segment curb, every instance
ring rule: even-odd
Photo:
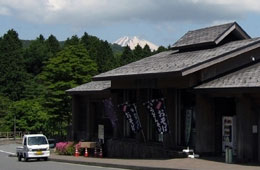
[[[80,161],[68,160],[53,158],[49,158],[49,161],[62,162],[76,164],[88,165],[93,166],[97,166],[109,168],[117,168],[126,169],[141,170],[145,169],[150,170],[186,170],[184,169],[167,168],[154,167],[138,166],[129,165],[115,164],[106,163],[94,162],[88,162]]]
[[[8,157],[17,157],[17,155],[15,154],[9,154]]]

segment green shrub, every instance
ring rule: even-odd
[[[73,145],[66,147],[66,150],[64,154],[67,155],[74,155],[75,151],[75,146]]]

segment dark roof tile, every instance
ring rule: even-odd
[[[254,38],[256,39],[251,39],[236,41],[231,42],[215,48],[211,49],[203,50],[188,52],[179,53],[175,51],[168,51],[157,54],[140,60],[112,70],[98,75],[93,78],[95,79],[104,80],[113,77],[124,76],[135,75],[152,74],[172,72],[184,71],[188,69],[196,67],[209,61],[213,61],[218,58],[247,47],[255,44],[260,42],[260,38]]]
[[[204,43],[213,42],[222,34],[229,28],[234,24],[234,23],[235,22],[231,23],[215,26],[204,28],[192,31],[189,31],[174,44],[173,47],[177,47],[189,45],[193,44],[197,44]]]
[[[219,78],[195,87],[195,89],[204,89],[223,88],[233,88],[252,87],[260,87],[260,63],[257,63],[253,65],[240,70],[229,74]]]
[[[65,91],[69,93],[78,92],[86,92],[101,91],[105,90],[111,87],[111,81],[93,81],[88,83],[87,83],[76,87],[68,90]]]
[[[238,33],[240,36],[241,40],[250,38],[250,36],[235,22],[231,22],[233,23],[229,23],[200,29],[197,30],[189,31],[175,43],[172,47],[175,49],[187,48],[188,47],[193,46],[197,47],[202,46],[206,44],[210,45],[216,45],[220,43],[225,37],[229,35],[229,33],[233,31],[234,30],[238,31]]]

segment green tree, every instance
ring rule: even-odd
[[[64,47],[71,46],[72,45],[76,45],[80,44],[80,40],[77,35],[72,36],[71,38],[67,38],[67,39],[64,43]]]
[[[144,55],[142,47],[138,44],[133,51],[134,57],[134,59],[135,61],[143,58],[143,54]]]
[[[146,44],[143,49],[143,58],[150,56],[151,56],[152,53],[150,47]]]
[[[159,47],[155,53],[159,53],[167,50],[168,49],[163,46],[159,46]]]
[[[80,45],[67,46],[54,57],[50,58],[40,77],[45,82],[46,90],[45,100],[46,100],[45,106],[51,116],[50,119],[50,124],[53,129],[57,129],[60,134],[65,130],[65,127],[71,123],[71,97],[66,94],[65,90],[69,89],[81,84],[91,81],[92,76],[97,73],[97,67],[94,61],[90,59],[88,53],[82,44],[78,44]]]
[[[10,129],[11,128],[4,123],[6,122],[4,118],[8,115],[9,109],[10,104],[11,106],[12,101],[8,98],[2,95],[0,95],[0,131],[9,131]]]
[[[16,129],[18,131],[25,131],[33,133],[36,133],[41,131],[45,133],[48,129],[47,130],[48,124],[47,126],[48,115],[46,111],[44,111],[44,110],[37,100],[23,100],[22,98],[22,100],[14,102],[10,105],[8,114],[5,116],[5,120],[4,123],[7,128],[11,131],[14,125],[14,121],[15,119]]]
[[[85,34],[81,37],[81,41],[80,41],[85,47],[89,53],[90,56],[92,60],[94,60],[97,64],[99,73],[107,71],[113,69],[117,65],[115,59],[112,49],[109,43],[106,41],[101,40],[94,36],[91,36],[86,33],[83,33]]]
[[[51,53],[53,57],[57,52],[59,52],[61,49],[60,44],[59,42],[54,35],[50,35],[46,41],[45,40],[47,47]]]
[[[40,73],[41,72],[44,65],[44,61],[45,63],[51,55],[50,51],[45,43],[44,37],[41,34],[36,40],[32,41],[29,47],[25,50],[24,57],[27,70],[27,72],[32,73],[30,74],[36,75]]]
[[[0,91],[3,95],[7,96],[12,100],[18,100],[20,99],[20,95],[22,92],[24,88],[24,81],[29,78],[25,68],[23,56],[22,42],[20,40],[17,32],[13,30],[9,30],[2,38],[0,41]]]
[[[134,61],[135,61],[135,58],[133,53],[129,46],[126,46],[124,49],[123,53],[121,57],[121,65],[125,65]]]
[[[98,69],[99,73],[100,73],[113,69],[115,66],[115,60],[112,49],[111,48],[108,42],[106,41],[102,41],[101,40],[100,45],[98,49],[97,58],[96,63],[97,61]]]

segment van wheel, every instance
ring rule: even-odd
[[[24,157],[24,161],[27,162],[28,162],[28,159],[25,155]]]
[[[22,158],[22,156],[20,155],[18,155],[18,161],[20,162]]]
[[[43,157],[44,161],[48,161],[48,157],[44,157],[44,159]]]

